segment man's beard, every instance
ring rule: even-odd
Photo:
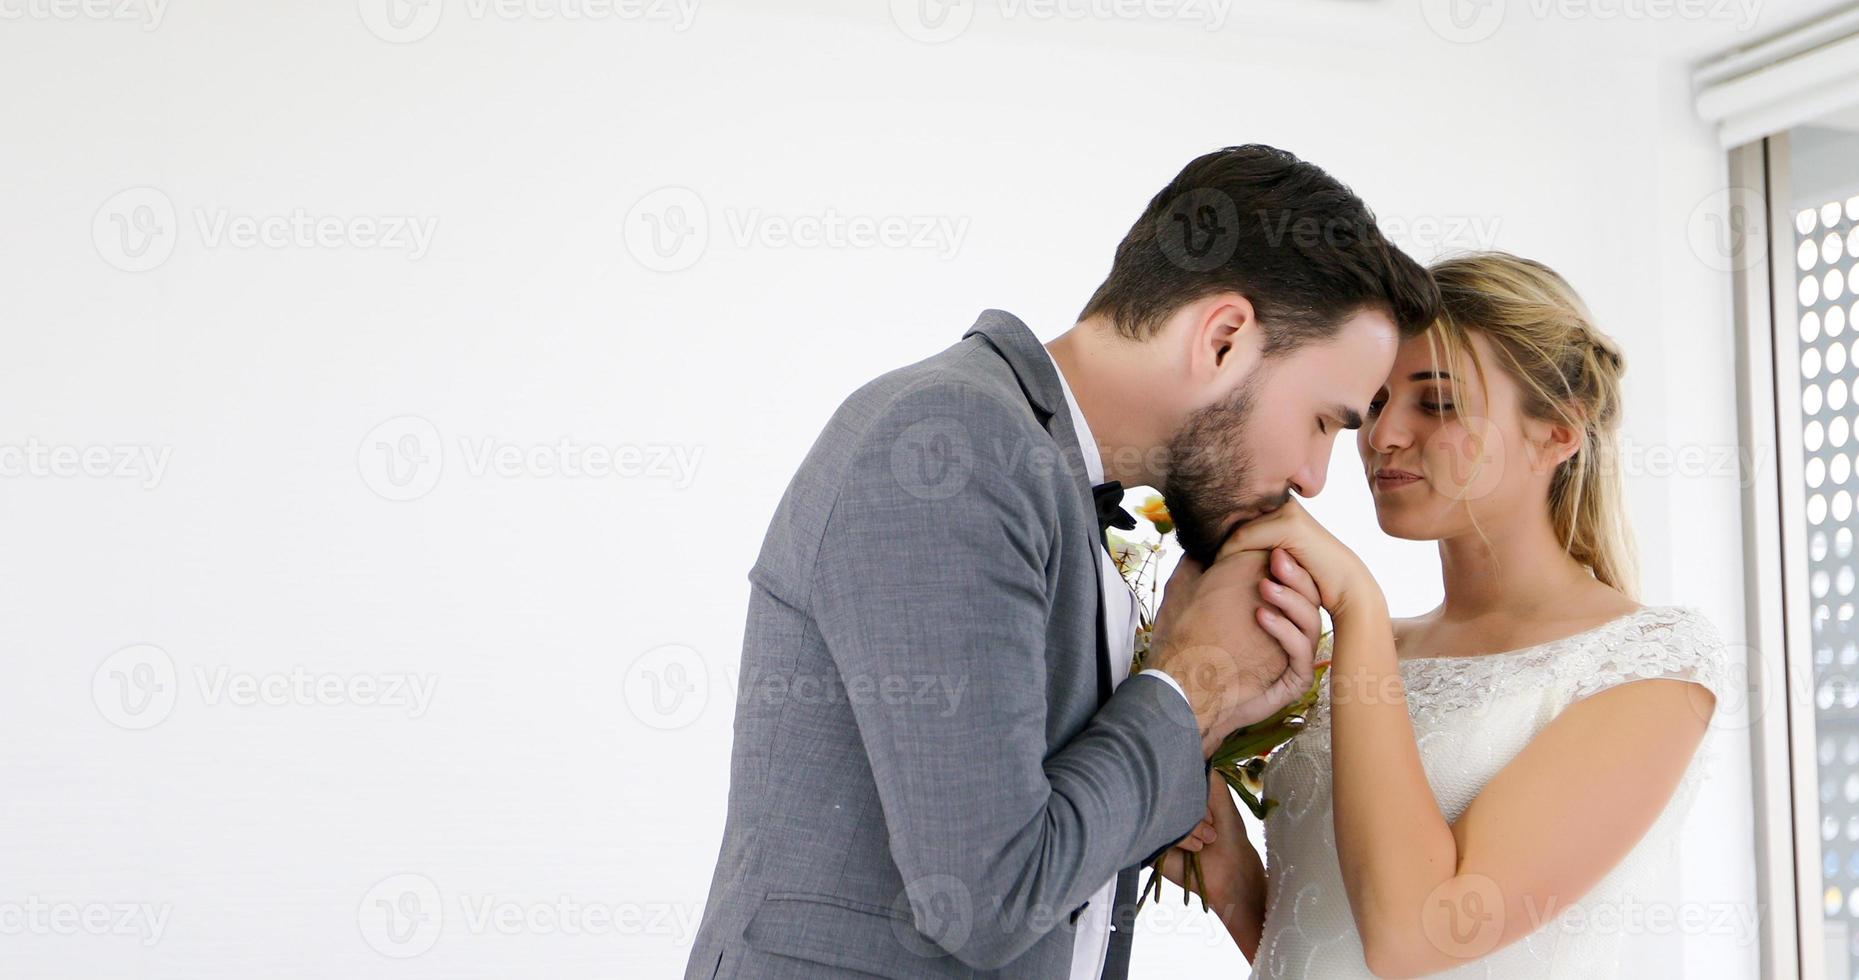
[[[1255,372],[1224,402],[1194,411],[1169,442],[1164,495],[1184,555],[1207,565],[1212,563],[1224,541],[1228,523],[1236,514],[1248,520],[1277,509],[1289,498],[1288,490],[1271,496],[1256,495],[1247,488],[1252,459],[1247,447],[1251,411],[1261,376]]]

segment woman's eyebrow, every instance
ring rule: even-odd
[[[1432,370],[1416,372],[1410,375],[1409,380],[1414,382],[1433,380],[1451,380],[1451,376],[1449,372],[1442,370]]]

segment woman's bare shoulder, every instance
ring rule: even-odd
[[[1436,616],[1436,611],[1415,616],[1395,619],[1391,621],[1393,638],[1396,646],[1397,654],[1404,649],[1407,642],[1427,627]]]

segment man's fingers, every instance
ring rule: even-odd
[[[1321,620],[1317,604],[1303,595],[1279,583],[1272,578],[1261,580],[1259,587],[1260,595],[1270,607],[1287,618],[1314,643],[1321,633]]]
[[[1273,578],[1316,605],[1321,605],[1321,594],[1314,580],[1289,552],[1280,548],[1273,551],[1270,562],[1270,571]]]
[[[1262,607],[1258,612],[1258,621],[1262,629],[1281,645],[1286,658],[1286,665],[1276,682],[1279,687],[1280,705],[1287,704],[1301,696],[1307,691],[1314,676],[1315,640],[1271,607]]]
[[[1262,629],[1281,645],[1289,661],[1286,670],[1292,672],[1299,661],[1300,652],[1304,653],[1307,660],[1311,641],[1300,627],[1274,608],[1267,606],[1258,610],[1258,620]]]

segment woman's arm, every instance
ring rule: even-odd
[[[1485,786],[1456,822],[1447,823],[1431,792],[1413,735],[1384,597],[1359,561],[1292,502],[1271,517],[1237,531],[1229,547],[1284,548],[1311,576],[1335,627],[1330,671],[1334,821],[1341,872],[1370,970],[1379,976],[1420,976],[1485,956],[1543,926],[1590,889],[1633,848],[1663,810],[1707,728],[1715,699],[1702,685],[1653,680],[1626,683],[1575,703],[1553,720]],[[1284,642],[1295,642],[1297,630],[1282,619],[1264,625]],[[1299,601],[1265,586],[1266,599],[1293,608]]]
[[[1258,950],[1261,941],[1265,915],[1264,901],[1265,889],[1264,871],[1255,851],[1248,847],[1252,854],[1252,863],[1256,873],[1256,880],[1242,892],[1243,898],[1222,902],[1213,906],[1231,937],[1249,964],[1256,962]]]
[[[1163,867],[1167,879],[1185,888],[1185,859],[1189,852],[1200,855],[1204,899],[1221,921],[1249,963],[1255,961],[1262,934],[1265,912],[1266,878],[1263,864],[1248,835],[1225,779],[1216,773],[1210,773],[1208,816],[1193,832],[1166,855]]]
[[[1588,891],[1633,848],[1663,810],[1706,730],[1715,698],[1700,686],[1668,680],[1630,682],[1575,703],[1552,721],[1483,788],[1456,822],[1446,823],[1424,778],[1384,614],[1371,607],[1337,620],[1332,685],[1347,685],[1351,696],[1333,705],[1335,828],[1342,874],[1370,969],[1379,976],[1416,976],[1437,972],[1489,954],[1545,925]]]

